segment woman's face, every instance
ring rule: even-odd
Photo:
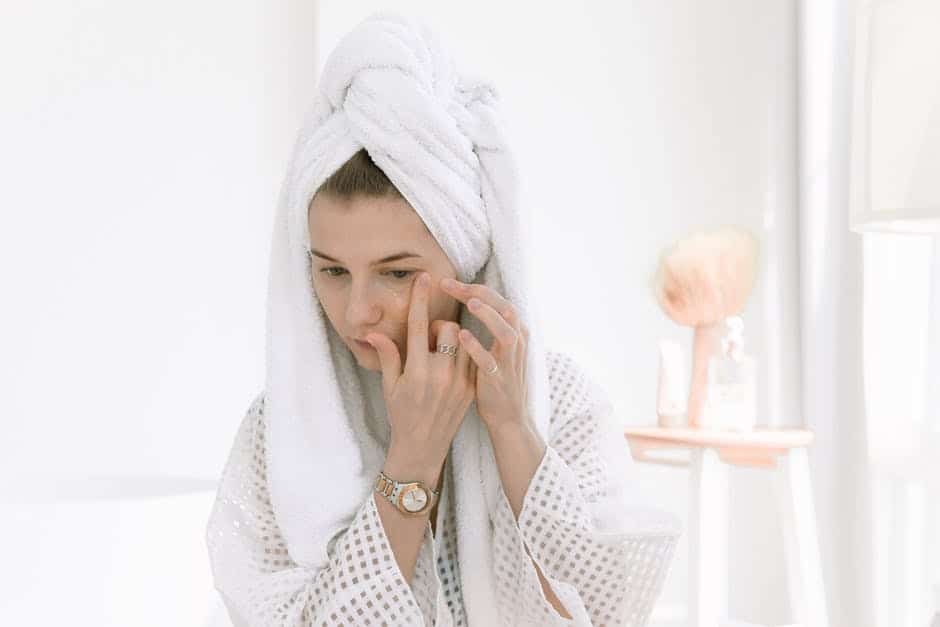
[[[379,198],[359,196],[346,200],[317,192],[308,209],[308,225],[311,248],[311,272],[313,287],[331,324],[356,358],[360,366],[370,370],[381,371],[378,355],[370,345],[356,342],[373,331],[384,334],[397,345],[403,366],[406,360],[409,304],[413,283],[420,271],[427,271],[432,278],[428,314],[428,324],[437,319],[457,321],[462,303],[440,289],[441,278],[456,278],[456,270],[416,212],[407,201],[398,197]]]

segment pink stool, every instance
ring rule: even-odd
[[[625,433],[634,461],[677,466],[691,466],[689,490],[689,587],[689,627],[717,627],[727,624],[742,625],[728,618],[727,569],[728,507],[727,464],[775,470],[774,485],[784,537],[791,611],[796,625],[803,627],[829,627],[817,535],[807,449],[813,438],[813,432],[802,429],[755,429],[752,433],[683,428],[643,427],[626,429]],[[689,458],[680,460],[655,455],[656,450],[685,449],[690,451]]]

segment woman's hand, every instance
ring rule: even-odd
[[[429,313],[430,275],[423,272],[413,284],[408,316],[407,357],[403,371],[398,348],[392,340],[380,333],[369,333],[365,339],[376,348],[382,368],[383,388],[390,426],[390,444],[384,471],[394,478],[403,480],[418,479],[435,486],[450,445],[474,397],[474,366],[466,351],[457,350],[457,356],[430,351],[429,342]],[[435,320],[436,342],[458,346],[459,323]]]
[[[490,287],[480,284],[469,284],[446,279],[440,284],[446,292],[467,305],[468,309],[487,326],[493,337],[493,344],[488,349],[467,329],[460,330],[459,335],[462,352],[468,352],[477,367],[475,394],[477,410],[491,434],[506,426],[528,426],[532,422],[527,413],[526,362],[529,331],[521,321],[515,308],[510,302]]]

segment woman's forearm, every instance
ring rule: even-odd
[[[503,488],[515,517],[518,520],[529,485],[545,454],[547,445],[530,420],[525,422],[506,424],[489,432],[493,446]],[[565,618],[572,618],[548,583],[537,563],[533,561],[545,596],[559,614]]]
[[[409,585],[411,584],[419,552],[429,520],[430,509],[420,516],[407,516],[380,494],[373,492],[379,514],[394,555],[401,571]],[[383,467],[384,472],[395,480],[420,480],[429,486],[439,489],[441,470],[436,471],[421,471],[411,467],[394,453],[390,453]]]

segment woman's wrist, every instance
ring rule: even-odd
[[[433,463],[425,463],[408,454],[400,453],[394,449],[390,449],[382,469],[385,474],[396,481],[419,481],[436,490],[442,470],[443,462],[435,468]]]

